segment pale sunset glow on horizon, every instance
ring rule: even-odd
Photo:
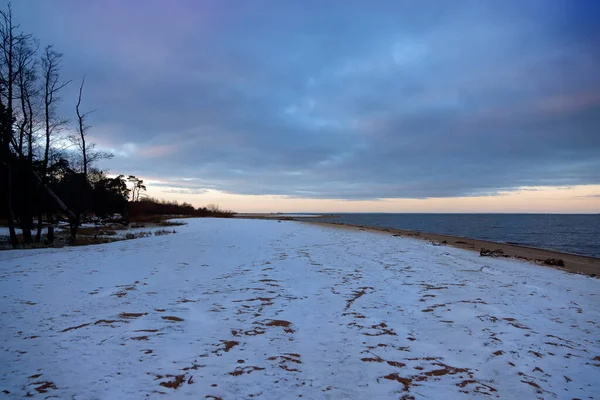
[[[359,200],[294,198],[271,195],[239,195],[210,190],[201,194],[186,194],[184,189],[166,191],[150,186],[148,196],[189,203],[197,207],[213,204],[242,213],[305,212],[327,213],[346,212],[416,213],[542,213],[573,214],[600,213],[600,185],[585,185],[587,186],[522,188],[515,191],[486,196],[416,199],[393,199]]]

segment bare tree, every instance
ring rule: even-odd
[[[36,69],[34,66],[27,75],[22,88],[21,93],[25,100],[28,116],[29,116],[27,128],[27,157],[30,165],[32,165],[34,153],[33,146],[35,125],[38,120],[34,111],[40,112],[38,108],[34,106],[39,104],[35,99],[39,99],[40,91],[36,84],[37,80]],[[27,86],[31,83],[31,87]]]
[[[24,243],[32,243],[31,231],[33,227],[32,190],[33,183],[31,173],[33,169],[33,152],[34,110],[32,97],[36,95],[36,53],[38,45],[30,36],[24,36],[22,40],[17,43],[14,56],[17,70],[16,81],[20,103],[20,107],[16,121],[18,133],[18,139],[15,151],[20,159],[20,169],[18,177],[22,187],[20,212],[18,216],[23,235]],[[27,148],[27,157],[24,152],[24,144]]]
[[[76,112],[78,119],[78,129],[80,137],[81,143],[81,148],[83,160],[83,171],[85,179],[87,180],[87,169],[88,165],[87,163],[86,140],[86,136],[85,134],[88,128],[85,124],[85,118],[93,111],[84,113],[81,112],[80,109],[81,102],[83,89],[85,81],[85,75],[82,79],[79,91],[78,101],[76,105]]]
[[[71,80],[65,81],[60,81],[60,77],[59,70],[63,55],[53,50],[53,45],[45,46],[45,51],[42,60],[43,81],[44,89],[44,97],[45,137],[46,141],[45,143],[42,173],[42,177],[46,173],[48,165],[50,147],[52,134],[61,130],[68,122],[68,120],[57,118],[56,111],[56,105],[61,99],[58,94],[60,90],[69,84]]]
[[[13,23],[11,3],[9,3],[6,11],[0,10],[0,94],[4,99],[11,122],[11,126],[16,122],[19,137],[17,142],[10,141],[16,145],[15,151],[22,154],[25,128],[29,121],[22,89],[24,83],[28,82],[27,88],[32,92],[30,81],[35,75],[35,54],[37,50],[37,44],[30,34],[16,33],[20,26]],[[16,98],[21,100],[20,109],[15,110],[13,103]],[[18,89],[15,93],[15,84]],[[16,115],[20,112],[19,119]]]
[[[37,63],[36,54],[38,47],[38,43],[30,38],[23,40],[18,43],[15,54],[17,70],[16,82],[20,101],[20,117],[17,121],[19,135],[18,142],[18,153],[25,154],[23,145],[27,145],[27,151],[28,159],[31,159],[33,136],[33,128],[35,118],[33,114],[34,110],[32,98],[38,94],[36,86],[37,77],[36,72]]]
[[[17,44],[21,40],[21,36],[14,32],[20,27],[13,24],[11,3],[9,3],[6,11],[0,10],[0,21],[1,59],[2,68],[0,68],[0,78],[2,85],[0,93],[5,100],[6,110],[11,119],[10,123],[12,130],[13,116],[14,82],[16,77],[14,57],[14,50]]]
[[[78,101],[76,105],[76,110],[78,125],[78,134],[71,138],[72,142],[78,145],[82,158],[81,166],[82,172],[81,180],[82,184],[79,201],[75,211],[75,221],[71,225],[71,242],[75,244],[77,229],[81,221],[81,215],[85,210],[85,202],[89,185],[88,172],[91,166],[97,161],[101,159],[108,159],[113,157],[111,153],[95,150],[95,144],[87,142],[87,132],[91,126],[86,124],[86,120],[89,114],[93,113],[95,110],[84,112],[80,109],[85,81],[85,75],[82,79],[79,91]]]
[[[61,130],[68,122],[68,120],[57,118],[56,111],[56,103],[60,101],[59,91],[65,87],[71,81],[61,81],[59,71],[62,58],[62,54],[53,50],[53,45],[45,46],[45,50],[41,60],[43,77],[44,111],[44,125],[45,139],[44,156],[42,162],[42,169],[41,174],[42,184],[46,184],[49,156],[51,145],[51,139],[53,135]],[[38,215],[38,222],[36,238],[37,242],[41,241],[42,221],[42,213],[41,206]],[[49,223],[48,230],[48,240],[52,242],[53,234],[52,217],[51,212],[48,212]]]
[[[80,198],[78,202],[79,203],[75,211],[75,223],[72,223],[70,227],[71,243],[75,245],[76,239],[76,234],[81,218],[81,214],[83,209],[86,196],[88,181],[88,164],[87,155],[86,132],[88,128],[85,124],[85,119],[90,112],[83,113],[80,111],[83,89],[85,81],[85,75],[82,79],[79,91],[78,101],[76,105],[76,112],[78,120],[78,128],[80,148],[82,156],[82,187],[80,191]]]
[[[88,116],[97,110],[83,112],[80,109],[85,81],[85,77],[83,77],[80,87],[78,101],[76,105],[76,112],[78,120],[77,133],[72,139],[72,142],[78,146],[82,156],[81,169],[87,180],[88,178],[88,173],[92,165],[93,165],[98,161],[104,159],[109,159],[113,157],[112,153],[100,150],[96,150],[96,145],[87,141],[87,133],[90,127],[86,122]]]
[[[14,91],[14,84],[17,71],[15,67],[14,54],[15,47],[28,36],[14,33],[19,27],[19,25],[13,25],[11,4],[9,3],[6,11],[0,10],[0,64],[0,104],[2,108],[2,155],[6,163],[6,171],[7,175],[6,184],[7,205],[9,220],[9,229],[11,240],[13,247],[18,247],[18,240],[15,229],[14,224],[15,219],[12,201],[13,201],[13,154],[10,147],[14,143],[13,124],[15,120],[13,107]]]
[[[6,172],[6,196],[8,220],[10,237],[13,248],[17,248],[19,244],[15,229],[15,219],[12,202],[13,193],[12,178],[12,161],[13,156],[10,149],[10,142],[12,134],[12,122],[9,117],[7,110],[2,101],[0,99],[0,149],[1,155],[0,159],[2,164],[6,164],[4,168]]]

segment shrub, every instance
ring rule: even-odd
[[[124,235],[124,239],[128,240],[133,239],[141,238],[145,237],[152,236],[152,232],[148,231],[143,231],[141,232],[134,232],[136,233],[129,232]]]
[[[206,207],[195,208],[189,203],[180,203],[176,201],[170,201],[160,200],[153,198],[145,198],[128,204],[128,214],[129,220],[139,223],[161,223],[170,218],[179,217],[231,217],[235,215],[234,211],[221,209],[218,205],[211,204]]]

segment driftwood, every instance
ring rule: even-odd
[[[564,267],[564,261],[561,259],[549,258],[545,260],[544,259],[544,264],[554,266]]]
[[[480,256],[497,257],[509,257],[505,255],[502,249],[491,250],[489,249],[481,248],[480,252]]]

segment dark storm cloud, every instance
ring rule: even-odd
[[[111,162],[111,170],[163,179],[168,190],[197,194],[209,189],[248,194],[276,194],[300,197],[331,198],[437,197],[492,194],[522,186],[600,184],[600,11],[592,2],[540,1],[381,2],[182,1],[170,2],[128,2],[30,1],[13,5],[23,27],[65,53],[64,73],[71,79],[87,74],[86,103],[99,110],[93,116],[93,135],[101,146],[114,149],[117,156]],[[64,112],[72,113],[72,105],[65,100]],[[74,99],[74,92],[65,92],[64,99]]]

